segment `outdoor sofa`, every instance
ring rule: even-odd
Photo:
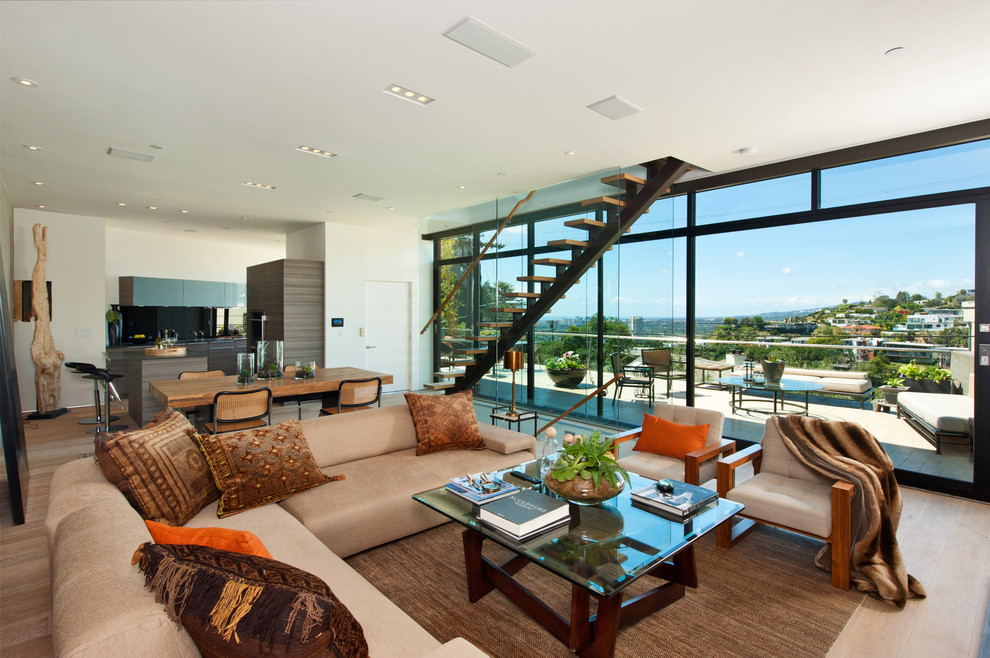
[[[904,420],[936,448],[936,453],[941,454],[941,440],[947,437],[962,439],[962,443],[968,443],[972,454],[973,440],[974,399],[972,395],[975,382],[975,375],[971,375],[969,381],[969,395],[907,391],[898,392],[897,401],[897,415]]]
[[[845,398],[860,401],[861,409],[865,409],[866,402],[873,398],[873,388],[867,372],[854,370],[846,371],[822,370],[785,367],[782,378],[795,380],[816,382],[822,384],[824,389],[810,392],[811,397],[821,396]],[[763,369],[757,365],[758,371]]]
[[[195,527],[220,527],[251,531],[260,539],[273,558],[320,577],[361,624],[372,656],[449,658],[486,655],[461,637],[441,644],[343,561],[349,555],[443,524],[447,519],[412,500],[411,494],[442,485],[453,476],[508,467],[535,458],[534,437],[485,424],[478,425],[486,449],[446,451],[416,456],[417,435],[406,404],[300,421],[303,432],[321,472],[347,477],[301,492],[283,501],[218,518],[216,502],[209,504],[184,525]],[[52,598],[51,629],[56,655],[101,658],[145,656],[200,656],[190,634],[169,618],[131,559],[139,545],[153,540],[142,518],[91,457],[64,464],[53,476],[45,528],[51,560]],[[395,568],[416,569],[416,565],[402,564]]]

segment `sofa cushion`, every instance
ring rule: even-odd
[[[144,543],[135,556],[149,586],[164,605],[169,617],[183,624],[204,656],[240,656],[246,658],[263,655],[364,657],[369,653],[361,626],[321,579],[300,569],[275,560],[202,546]]]
[[[683,481],[685,477],[685,461],[650,453],[634,452],[629,455],[618,460],[619,464],[628,471],[644,477],[657,480],[666,479],[673,479]],[[701,465],[703,469],[711,463],[710,469],[714,474],[714,459]]]
[[[867,379],[863,379],[841,378],[829,376],[820,378],[818,381],[824,385],[826,391],[859,394],[864,393],[870,390],[872,386],[871,382]]]
[[[151,521],[144,521],[155,543],[162,544],[193,544],[262,557],[271,558],[271,556],[258,537],[251,532],[226,528],[212,527],[195,528],[191,527],[173,527]]]
[[[484,450],[485,445],[479,434],[477,419],[474,412],[472,392],[467,390],[451,395],[440,396],[406,393],[405,396],[416,431],[417,441],[417,455],[421,455],[450,450]]]
[[[906,391],[898,394],[897,400],[899,406],[907,410],[913,415],[941,431],[967,434],[970,429],[969,422],[974,416],[974,399],[969,396],[949,394],[914,392]]]
[[[95,456],[105,476],[122,491],[129,502],[145,519],[177,525],[182,525],[205,505],[219,496],[208,466],[193,439],[195,432],[181,412],[166,408],[154,417],[150,423],[140,430],[98,435],[95,441]]]
[[[685,425],[676,423],[644,413],[642,424],[642,432],[632,450],[636,451],[655,454],[683,461],[688,453],[701,449],[705,446],[710,426],[706,424],[700,425]]]
[[[258,429],[214,435],[200,435],[196,437],[209,464],[218,488],[221,492],[218,516],[222,517],[282,500],[292,495],[334,480],[319,470],[297,420]]]
[[[865,380],[869,381],[869,376],[866,371],[854,370],[843,371],[841,370],[827,370],[809,369],[785,367],[784,377],[788,377],[801,375],[815,377],[828,377],[840,379],[859,380]]]
[[[415,447],[417,443],[416,433],[409,410],[405,404],[370,408],[357,413],[334,415],[301,420],[301,426],[317,463],[322,468]]]

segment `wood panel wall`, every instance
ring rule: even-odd
[[[284,363],[315,361],[322,366],[326,365],[324,355],[325,315],[324,276],[325,262],[294,259],[283,259],[247,268],[247,310],[249,320],[253,312],[262,311],[266,314],[265,339],[284,340]],[[259,337],[252,334],[249,327],[248,343],[253,343]]]

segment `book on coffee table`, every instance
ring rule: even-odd
[[[569,518],[569,506],[567,502],[550,497],[532,489],[523,489],[507,497],[488,504],[481,508],[478,516],[479,520],[516,538],[523,538],[538,530],[550,527],[555,523]]]
[[[497,478],[491,478],[486,484],[480,480],[480,476],[464,476],[453,478],[446,485],[447,490],[459,496],[476,504],[482,505],[511,495],[519,491],[520,487]]]
[[[675,491],[668,493],[658,492],[655,484],[630,493],[633,502],[645,507],[659,510],[676,518],[684,518],[697,512],[704,506],[718,498],[716,491],[674,480],[671,480]]]
[[[485,521],[480,522],[485,525],[498,533],[516,542],[523,543],[536,539],[541,543],[566,535],[570,530],[569,526],[570,518],[569,516],[550,522],[548,525],[534,529],[525,534],[520,536],[503,529],[496,527]]]

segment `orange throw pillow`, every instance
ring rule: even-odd
[[[151,521],[145,522],[156,544],[175,544],[204,546],[271,559],[271,556],[259,538],[250,532],[217,527],[175,527]]]
[[[644,414],[642,433],[632,450],[665,456],[684,461],[687,454],[701,448],[705,445],[710,425],[681,425],[648,414]]]

